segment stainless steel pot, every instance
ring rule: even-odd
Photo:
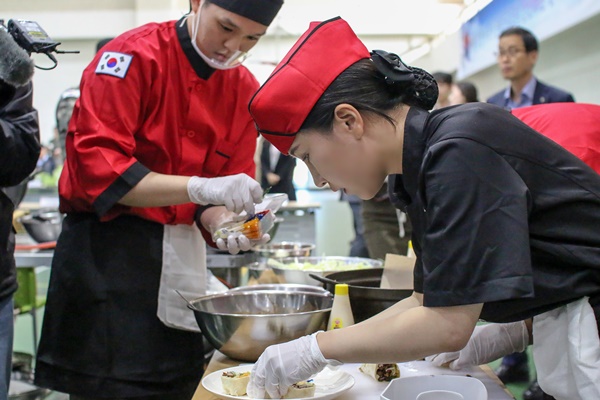
[[[373,316],[393,305],[399,301],[410,296],[413,292],[412,290],[390,289],[384,289],[380,288],[381,279],[383,272],[383,268],[375,268],[373,269],[367,269],[337,272],[332,273],[325,276],[310,274],[311,277],[324,284],[324,288],[328,290],[333,294],[335,291],[335,284],[342,283],[348,284],[349,288],[349,295],[354,318],[357,323]]]

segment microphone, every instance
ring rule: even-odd
[[[17,87],[27,84],[32,78],[34,70],[34,64],[27,52],[18,45],[9,33],[0,26],[0,79],[10,85]]]

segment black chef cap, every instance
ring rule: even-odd
[[[277,14],[283,4],[283,0],[208,0],[209,2],[229,11],[247,18],[264,25],[269,26]]]

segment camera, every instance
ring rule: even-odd
[[[66,51],[56,50],[61,43],[53,40],[37,22],[28,20],[10,19],[5,26],[4,21],[0,19],[0,29],[3,29],[10,34],[16,43],[29,54],[34,53],[39,53],[44,54],[50,58],[55,64],[49,68],[43,68],[36,66],[41,69],[51,69],[55,68],[57,64],[57,59],[50,53],[54,52],[59,54],[74,53],[79,53],[79,51]]]

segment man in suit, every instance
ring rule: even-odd
[[[499,37],[498,62],[503,77],[510,82],[509,86],[490,97],[486,102],[510,109],[546,103],[567,102],[575,102],[573,96],[569,93],[560,89],[546,84],[536,79],[532,72],[538,57],[538,42],[534,35],[527,30],[520,27],[512,27],[502,32]]]
[[[488,103],[495,104],[510,110],[540,104],[566,102],[575,102],[574,97],[569,93],[556,87],[548,85],[536,79],[533,70],[538,58],[538,41],[530,31],[520,27],[512,27],[503,31],[499,37],[497,60],[503,77],[509,81],[510,85],[487,99]],[[526,352],[514,353],[504,357],[500,366],[495,372],[504,383],[529,381],[529,372],[528,357]],[[547,398],[537,383],[535,379],[523,395],[524,400],[539,400]]]
[[[297,160],[293,157],[284,155],[267,141],[263,141],[262,149],[260,158],[261,162],[261,185],[265,190],[271,186],[270,193],[286,193],[291,201],[296,201],[296,194],[293,182],[293,175]]]

